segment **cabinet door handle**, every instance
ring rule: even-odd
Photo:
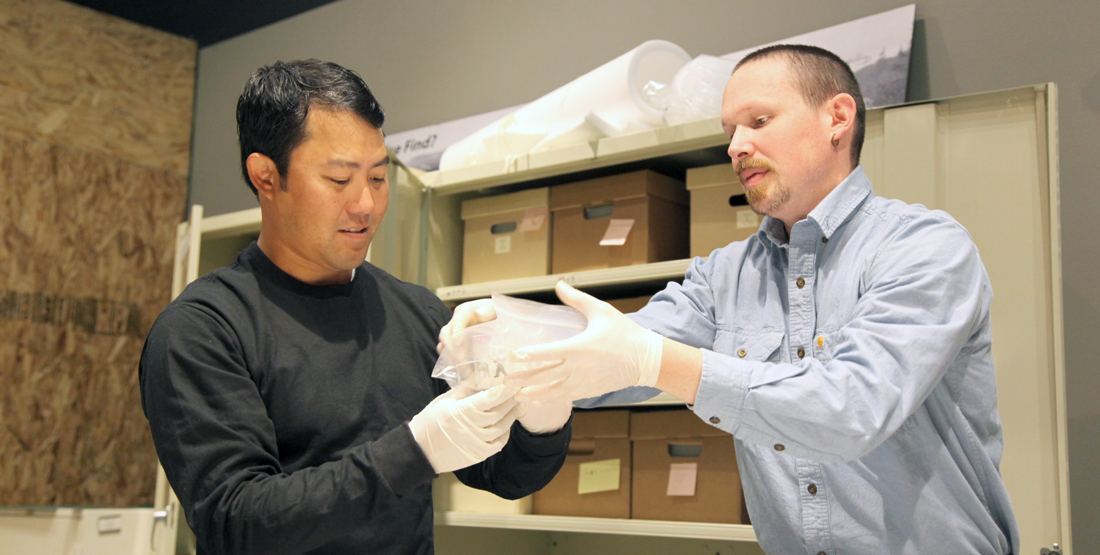
[[[169,524],[172,509],[171,505],[166,505],[163,510],[155,511],[153,513],[153,524],[151,532],[150,545],[151,551],[157,551],[155,541],[157,528],[158,523],[163,522],[166,529]]]

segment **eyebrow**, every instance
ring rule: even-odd
[[[357,169],[362,166],[359,163],[351,161],[339,159],[334,159],[327,161],[324,165],[324,167],[329,168],[346,168]]]
[[[340,159],[331,159],[323,165],[327,168],[346,168],[357,169],[361,167],[360,163],[352,161]],[[373,165],[372,168],[388,165],[392,161],[388,155],[381,160]]]

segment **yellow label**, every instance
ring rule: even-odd
[[[579,464],[578,494],[582,494],[618,490],[620,486],[620,475],[621,459],[610,459]]]

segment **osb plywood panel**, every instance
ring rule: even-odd
[[[137,363],[144,337],[153,320],[169,300],[175,227],[185,203],[186,180],[175,172],[45,143],[0,136],[0,384],[0,501],[0,505],[149,505],[154,491],[156,460],[137,390]]]
[[[0,397],[0,416],[5,428],[0,440],[0,503],[7,505],[43,505],[120,506],[151,505],[155,482],[155,458],[140,405],[131,401],[139,398],[136,376],[137,355],[141,347],[141,339],[128,336],[92,335],[72,327],[45,325],[24,321],[0,320],[0,358],[5,386]]]
[[[195,42],[58,0],[0,0],[0,107],[0,133],[21,138],[35,138],[152,167],[172,170],[180,175],[187,175],[197,46]]]

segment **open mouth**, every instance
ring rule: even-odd
[[[765,168],[750,168],[740,173],[739,176],[740,180],[745,188],[749,189],[757,185],[761,181],[763,180],[768,170]]]
[[[349,234],[354,236],[357,235],[362,235],[366,233],[368,229],[366,226],[362,228],[353,228],[341,229],[340,232],[345,234]]]
[[[739,179],[746,190],[751,188],[760,183],[771,169],[770,165],[762,160],[749,158],[739,161],[735,169]]]

